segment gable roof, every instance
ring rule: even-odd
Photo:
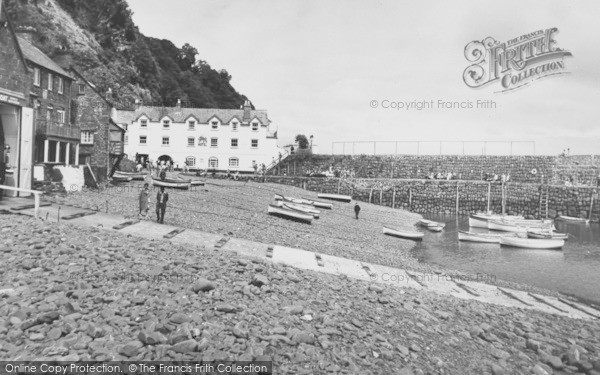
[[[17,35],[15,32],[10,19],[5,12],[5,8],[2,4],[4,0],[0,0],[0,22],[6,22],[10,35],[14,41],[15,47],[24,66],[24,70],[29,74],[29,70],[26,63],[24,54]]]
[[[175,123],[182,123],[192,116],[196,118],[201,123],[208,123],[211,118],[216,117],[220,119],[222,123],[229,123],[234,117],[238,119],[243,118],[244,113],[244,109],[225,109],[203,108],[188,108],[166,107],[140,106],[133,113],[130,123],[136,120],[143,115],[147,116],[152,122],[156,122],[168,115]],[[250,110],[250,119],[257,118],[263,125],[267,125],[271,122],[267,115],[267,111],[263,110]],[[118,111],[119,113],[126,111]]]
[[[17,36],[17,38],[21,47],[24,57],[35,64],[43,67],[61,75],[68,78],[72,77],[56,63],[35,46],[34,46],[25,39],[21,37]]]

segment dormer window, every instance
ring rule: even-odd
[[[260,125],[256,122],[253,122],[252,125],[252,131],[257,131],[259,126]]]
[[[165,120],[162,121],[163,127],[163,129],[169,129],[170,127],[170,120],[165,119]]]
[[[188,130],[195,130],[196,121],[192,120],[189,120],[188,123]]]
[[[148,121],[147,119],[143,119],[141,120],[140,121],[140,127],[143,128],[147,128]]]
[[[211,125],[212,129],[216,130],[217,128],[218,130],[218,121],[211,121]]]

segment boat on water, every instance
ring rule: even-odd
[[[500,235],[496,234],[478,233],[466,231],[458,231],[458,237],[459,241],[464,241],[484,243],[500,243]]]
[[[285,218],[300,221],[305,222],[310,224],[313,220],[313,216],[309,214],[304,213],[284,207],[280,207],[276,205],[268,205],[268,214]]]
[[[488,223],[492,220],[509,220],[513,221],[518,220],[524,220],[524,217],[519,215],[501,215],[481,213],[478,213],[469,215],[469,226],[471,227],[488,228]]]
[[[500,237],[500,242],[501,246],[508,246],[521,248],[536,249],[559,249],[563,247],[565,243],[565,239],[535,239],[531,238],[511,237]]]
[[[145,180],[147,173],[145,172],[131,172],[115,171],[113,175],[113,179],[116,176],[120,178],[129,177],[131,177],[133,181],[134,180]]]
[[[507,223],[503,221],[497,220],[492,220],[488,222],[488,229],[493,230],[507,232],[522,233],[526,233],[528,229],[529,228],[518,225]]]
[[[154,186],[173,188],[180,189],[189,189],[191,185],[191,180],[177,179],[167,178],[163,179],[159,179],[152,177],[152,181]]]
[[[441,231],[446,225],[445,223],[439,222],[434,221],[425,219],[421,219],[418,224],[432,231],[437,232]]]
[[[320,211],[319,211],[315,209],[310,206],[302,205],[289,202],[278,201],[275,205],[279,207],[283,207],[301,212],[306,214],[311,215],[316,219],[318,219],[320,215]]]
[[[424,233],[412,230],[407,230],[399,229],[388,226],[383,226],[383,234],[384,234],[396,237],[414,240],[422,240],[424,236]]]
[[[435,232],[439,232],[443,231],[444,228],[440,226],[427,226],[429,227],[425,227],[430,231]]]
[[[558,220],[564,221],[572,223],[582,223],[589,224],[589,219],[574,217],[568,216],[564,216],[560,215],[562,216],[558,216],[557,219]]]
[[[319,193],[321,194],[317,194],[318,198],[325,199],[334,200],[348,203],[352,201],[352,197],[347,195],[333,194],[323,193]]]
[[[560,239],[567,240],[568,238],[568,233],[559,233],[552,231],[539,230],[531,229],[533,230],[528,230],[527,233],[528,238],[545,239]]]

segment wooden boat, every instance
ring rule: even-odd
[[[560,215],[562,216],[558,216],[557,219],[558,220],[564,221],[572,223],[582,223],[589,224],[589,219],[579,218],[578,217],[564,216]]]
[[[509,246],[522,248],[537,249],[558,249],[563,247],[566,241],[562,239],[538,239],[515,237],[500,237],[500,244],[503,246]]]
[[[114,182],[128,182],[132,181],[133,178],[129,176],[125,176],[113,175],[112,180]]]
[[[312,205],[313,202],[309,200],[301,198],[296,198],[280,195],[282,194],[275,194],[275,195],[274,199],[280,201],[285,201],[298,204]]]
[[[506,219],[504,218],[500,220],[504,223],[514,225],[526,227],[531,228],[538,228],[542,229],[553,230],[553,220],[549,219],[541,220],[517,219]]]
[[[419,222],[420,225],[428,228],[433,227],[437,227],[444,228],[446,224],[444,223],[434,221],[425,219],[421,219]]]
[[[315,200],[311,200],[308,198],[304,198],[304,197],[301,199],[310,200],[312,203],[312,205],[318,208],[331,209],[333,208],[333,204],[326,202],[319,201]]]
[[[163,180],[152,177],[152,181],[154,186],[173,188],[180,189],[189,189],[191,185],[191,180],[175,179],[167,178]]]
[[[528,229],[527,227],[523,227],[518,225],[510,224],[503,221],[497,220],[492,220],[488,222],[488,229],[492,230],[508,232],[522,233],[526,233]]]
[[[420,240],[424,237],[424,233],[416,231],[408,230],[403,230],[386,226],[383,226],[383,234],[387,234],[388,235],[407,239],[416,240]]]
[[[288,202],[279,202],[278,207],[283,207],[301,212],[305,214],[311,215],[316,219],[318,219],[320,215],[320,211],[317,210],[304,205],[296,204]]]
[[[500,215],[481,213],[478,213],[469,215],[469,226],[472,227],[488,228],[489,221],[494,220],[503,220],[501,219],[510,220],[524,220],[524,216],[512,215]]]
[[[482,243],[500,243],[500,235],[496,234],[477,233],[464,231],[458,231],[458,237],[459,241],[479,242]]]
[[[352,201],[352,197],[351,196],[336,194],[332,194],[322,193],[317,195],[318,197],[319,198],[333,200],[344,202],[348,203]]]
[[[568,238],[568,234],[566,233],[557,233],[553,231],[534,230],[532,229],[533,230],[528,230],[527,233],[528,238],[545,239],[560,239],[567,240]]]
[[[192,179],[190,183],[191,186],[204,186],[205,184],[205,182],[201,180],[196,180]]]
[[[433,232],[441,232],[443,229],[443,227],[439,226],[428,226],[427,229]]]
[[[287,208],[274,205],[268,205],[268,214],[294,220],[305,222],[310,224],[312,222],[313,216],[311,215]]]
[[[115,176],[122,177],[130,177],[134,180],[145,180],[147,173],[145,172],[131,172],[115,171],[113,175],[113,179]]]

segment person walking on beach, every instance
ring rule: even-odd
[[[147,216],[149,209],[150,196],[149,195],[149,187],[148,183],[145,183],[143,189],[140,193],[139,198],[139,216],[145,218],[147,218]]]
[[[168,200],[169,197],[165,190],[161,185],[160,190],[157,194],[156,210],[157,218],[157,222],[162,224],[163,222],[164,224],[164,217]]]
[[[361,209],[357,202],[356,202],[354,207],[355,217],[358,220],[359,213]]]

